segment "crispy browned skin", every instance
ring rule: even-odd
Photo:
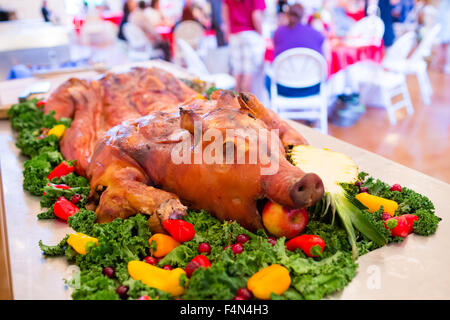
[[[77,172],[86,176],[90,180],[91,190],[91,206],[97,213],[99,222],[108,222],[118,217],[123,218],[139,213],[148,214],[151,230],[163,233],[161,221],[186,215],[187,206],[196,209],[205,209],[221,220],[236,220],[246,228],[255,230],[263,227],[256,205],[258,199],[267,198],[286,206],[295,207],[309,206],[323,196],[323,185],[319,177],[312,173],[306,174],[286,161],[283,146],[306,143],[303,137],[275,114],[264,108],[253,95],[244,93],[237,96],[228,91],[217,91],[210,101],[198,98],[196,93],[168,74],[156,69],[136,69],[129,73],[117,75],[111,74],[100,80],[90,82],[73,79],[61,87],[47,102],[47,111],[55,110],[58,116],[74,116],[74,121],[61,142],[61,148],[65,158],[77,160]],[[260,162],[240,164],[195,163],[193,148],[188,153],[191,163],[174,163],[171,156],[173,149],[180,147],[184,135],[194,145],[194,122],[202,123],[201,135],[209,129],[216,129],[225,136],[226,129],[240,129],[244,143],[239,144],[236,140],[224,141],[222,152],[228,147],[243,150],[247,158],[249,148],[261,142],[257,136],[246,136],[252,130],[262,129],[268,136],[271,129],[279,130],[278,144],[270,150],[271,155],[279,159],[279,169],[274,175],[261,175],[261,168],[269,166]],[[211,142],[204,141],[200,146],[205,152]]]
[[[86,170],[89,164],[95,144],[105,131],[126,120],[135,119],[156,110],[167,111],[176,111],[178,104],[198,94],[170,74],[157,68],[134,68],[130,72],[117,74],[109,73],[99,80],[89,80],[70,79],[62,85],[49,97],[45,109],[46,114],[54,109],[57,118],[62,117],[73,117],[72,125],[66,132],[60,144],[63,155],[68,159],[77,159],[76,172],[82,175],[86,175]]]
[[[203,132],[213,127],[224,134],[226,129],[242,129],[244,135],[251,129],[271,129],[264,121],[248,115],[247,105],[243,105],[229,92],[223,92],[217,100],[207,101],[198,99],[187,102],[180,107],[180,112],[153,112],[149,115],[117,126],[108,131],[97,145],[88,172],[92,189],[106,189],[98,199],[97,213],[100,221],[109,221],[115,217],[122,217],[141,212],[152,215],[153,230],[162,231],[161,220],[181,216],[186,212],[174,199],[180,199],[183,204],[195,209],[204,209],[212,213],[221,220],[235,220],[248,229],[255,230],[263,227],[260,215],[256,206],[257,200],[266,197],[285,206],[300,207],[308,206],[323,196],[323,184],[316,174],[306,174],[298,168],[291,165],[284,156],[284,150],[280,142],[272,153],[277,154],[279,161],[279,169],[275,175],[261,175],[261,169],[264,165],[259,161],[255,164],[222,164],[208,163],[195,164],[193,150],[189,154],[192,163],[174,163],[171,156],[172,150],[181,144],[182,134],[189,132],[189,138],[194,145],[194,121],[201,121]],[[243,148],[258,144],[258,137],[249,136]],[[210,142],[203,141],[202,148],[204,152]],[[142,183],[142,187],[130,189],[138,183]],[[118,199],[120,203],[111,204],[114,199]],[[236,149],[243,146],[235,143]],[[158,186],[158,190],[147,185]],[[119,199],[118,194],[127,195]],[[151,208],[145,204],[152,204]]]

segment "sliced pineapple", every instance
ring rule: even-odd
[[[337,213],[348,235],[349,241],[352,247],[352,252],[355,260],[358,254],[357,250],[355,228],[371,240],[380,245],[386,244],[383,236],[376,228],[365,216],[359,207],[355,205],[354,199],[349,198],[340,184],[343,183],[355,183],[358,178],[358,168],[355,162],[349,157],[344,154],[326,149],[321,149],[310,146],[299,145],[294,147],[289,153],[290,160],[296,166],[300,168],[305,172],[311,172],[317,174],[322,179],[326,192],[319,206],[320,214],[323,218],[330,211],[332,215],[332,224],[334,224],[335,218],[335,213]]]
[[[292,163],[296,166],[300,168],[305,172],[312,172],[317,174],[322,180],[326,191],[327,191],[333,194],[340,193],[342,189],[339,183],[355,183],[358,178],[358,167],[354,161],[345,154],[324,149],[317,148],[307,145],[297,145],[290,152],[290,158]]]

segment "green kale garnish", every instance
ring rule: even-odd
[[[39,246],[45,256],[63,256],[65,253],[66,248],[68,247],[67,240],[69,236],[70,235],[66,235],[57,245],[52,246],[44,245],[40,239],[39,244]]]

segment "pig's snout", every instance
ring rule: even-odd
[[[317,174],[311,173],[307,173],[297,182],[293,186],[290,191],[290,196],[296,208],[306,207],[310,206],[322,198],[324,193],[324,187],[323,183],[321,179]]]

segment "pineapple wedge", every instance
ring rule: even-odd
[[[321,149],[306,145],[297,145],[290,152],[290,158],[292,163],[306,172],[313,172],[320,176],[324,184],[325,190],[333,194],[341,192],[343,190],[339,183],[355,183],[358,178],[358,168],[355,162],[348,156],[342,153],[331,151],[327,149]]]
[[[343,226],[347,232],[352,249],[353,256],[356,260],[357,254],[357,250],[355,228],[364,235],[371,240],[380,245],[384,245],[386,242],[384,238],[377,229],[366,217],[361,209],[365,207],[364,206],[347,195],[341,185],[341,183],[355,183],[358,178],[358,168],[355,162],[349,157],[344,154],[326,149],[321,149],[306,145],[293,146],[288,156],[292,164],[300,168],[305,172],[313,172],[320,176],[323,182],[326,192],[321,202],[325,205],[319,206],[323,216],[328,214],[330,207],[332,216],[332,223],[333,225],[336,212],[339,217]]]

